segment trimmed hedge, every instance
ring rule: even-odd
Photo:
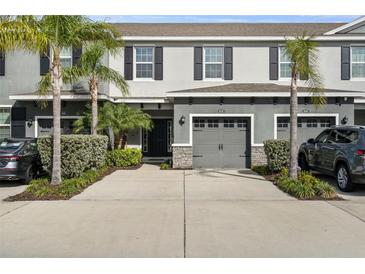
[[[264,141],[264,150],[267,157],[267,161],[269,170],[273,172],[278,172],[289,165],[290,145],[289,141],[287,140],[283,140],[280,139],[276,140],[270,140]]]
[[[127,148],[125,149],[118,149],[110,151],[107,153],[107,157],[106,161],[108,166],[123,167],[128,167],[135,166],[140,164],[142,160],[142,154],[141,149],[133,148]]]
[[[108,142],[108,137],[99,135],[98,136],[86,135],[61,135],[61,167],[62,171],[61,176],[64,178],[69,178],[78,177],[85,171],[91,169],[98,169],[104,166],[106,161],[107,146]],[[49,174],[51,174],[52,168],[52,145],[53,139],[49,136],[45,137],[41,137],[37,139],[38,148],[44,170]]]

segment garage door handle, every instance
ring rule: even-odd
[[[203,157],[203,155],[193,155],[194,158]]]

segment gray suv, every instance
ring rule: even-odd
[[[325,130],[314,139],[310,139],[305,143],[300,146],[298,158],[299,166],[304,170],[316,170],[322,173],[335,176],[339,188],[343,191],[349,192],[353,190],[356,184],[365,184],[365,127],[359,126],[335,126]]]

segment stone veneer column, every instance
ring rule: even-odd
[[[264,151],[264,147],[262,146],[252,146],[251,149],[251,166],[263,165],[267,164],[267,159],[266,155]]]
[[[173,146],[173,168],[192,168],[192,147],[190,146]]]

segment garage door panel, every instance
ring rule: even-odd
[[[250,142],[249,119],[233,117],[234,118],[194,118],[193,127],[193,167],[198,168],[236,168],[249,167],[250,163]]]
[[[311,138],[314,138],[320,134],[323,130],[332,126],[336,124],[335,117],[318,117],[314,116],[312,117],[298,117],[298,139],[297,143],[299,145]],[[277,117],[277,139],[285,139],[289,140],[290,136],[290,117]]]
[[[238,154],[236,155],[223,155],[221,159],[222,159],[221,168],[236,168],[249,167],[250,165],[250,157],[248,156],[238,155]]]
[[[216,131],[209,130],[205,130],[201,129],[202,130],[195,130],[193,131],[194,137],[194,143],[199,145],[202,144],[215,144],[219,142],[220,138],[220,137],[217,133],[216,135]]]
[[[198,155],[194,154],[193,158],[194,168],[216,168],[220,167],[220,160],[217,154],[211,153],[210,154]]]

